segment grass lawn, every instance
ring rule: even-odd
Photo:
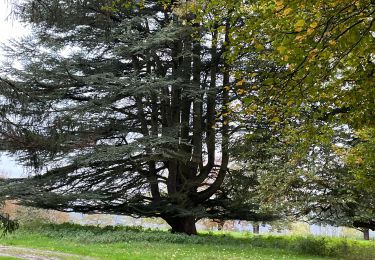
[[[205,234],[198,236],[188,236],[160,231],[142,230],[137,228],[113,227],[102,228],[96,227],[85,227],[71,224],[55,225],[42,224],[34,227],[23,227],[14,234],[0,238],[0,244],[42,249],[95,257],[101,259],[334,259],[375,259],[375,241],[355,241],[351,240],[285,236],[253,236],[249,234],[234,237],[229,234]]]

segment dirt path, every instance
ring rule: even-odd
[[[4,246],[0,245],[0,256],[9,256],[18,258],[22,259],[33,260],[67,260],[74,259],[79,260],[77,259],[92,260],[100,260],[97,258],[88,257],[77,255],[71,254],[52,251],[35,249],[19,247],[9,246]]]

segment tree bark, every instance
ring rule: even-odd
[[[370,240],[370,237],[369,230],[370,229],[366,228],[364,229],[363,230],[364,240]]]
[[[184,233],[190,235],[197,235],[197,232],[195,224],[196,221],[194,217],[166,217],[168,218],[164,218],[169,225],[171,226],[172,230],[171,232],[174,233]]]
[[[260,228],[259,224],[255,223],[253,225],[253,233],[255,234],[259,234],[260,230]]]
[[[220,231],[224,230],[224,228],[225,220],[219,220],[218,223],[218,231]]]

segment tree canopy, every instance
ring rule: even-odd
[[[299,177],[306,176],[297,190],[311,189],[306,197],[303,192],[292,195],[319,207],[313,216],[318,219],[341,224],[346,221],[345,225],[374,229],[374,208],[371,196],[374,182],[373,151],[375,107],[374,79],[375,63],[373,47],[375,39],[374,34],[374,19],[375,5],[372,1],[260,1],[249,7],[263,19],[256,18],[257,23],[246,20],[243,30],[253,32],[261,31],[265,35],[260,43],[259,49],[270,50],[264,52],[263,58],[273,60],[279,65],[284,65],[286,69],[282,73],[278,72],[262,83],[268,86],[267,91],[274,89],[273,94],[277,97],[272,114],[276,113],[284,131],[284,140],[290,140],[294,143],[301,143],[307,157],[312,160],[312,153],[317,154],[309,176],[299,173]],[[234,37],[244,42],[253,39],[256,43],[258,38],[249,34],[241,34],[245,39]],[[335,165],[324,163],[325,157],[329,161],[336,161]],[[318,216],[321,211],[326,211],[322,218]],[[303,154],[299,148],[296,154]],[[297,157],[300,164],[304,161]],[[309,164],[305,162],[303,167]]]
[[[196,234],[195,222],[202,217],[259,220],[273,219],[275,215],[262,212],[256,201],[241,201],[230,195],[232,190],[229,165],[231,140],[242,129],[229,112],[232,104],[237,98],[229,89],[237,83],[230,75],[231,69],[224,56],[230,41],[228,31],[241,25],[227,13],[212,31],[193,23],[189,13],[174,11],[175,5],[157,1],[130,2],[106,1],[31,1],[22,4],[19,16],[33,26],[33,34],[29,37],[14,41],[4,49],[11,61],[2,68],[1,91],[1,133],[3,148],[19,154],[21,160],[36,169],[35,175],[23,180],[9,181],[2,188],[3,194],[24,204],[66,211],[124,214],[136,216],[161,217],[171,225],[172,231]],[[250,53],[242,58],[249,61],[255,58]],[[14,66],[15,59],[21,66]]]
[[[3,182],[2,194],[28,205],[67,211],[126,214],[137,216],[157,216],[166,220],[175,232],[196,233],[194,222],[203,217],[226,219],[270,220],[285,214],[307,215],[319,221],[335,219],[335,223],[374,229],[372,192],[375,178],[374,163],[375,96],[374,21],[375,4],[371,0],[315,1],[280,0],[244,1],[213,0],[175,1],[171,0],[141,1],[112,0],[90,1],[39,1],[22,2],[18,10],[19,18],[33,26],[33,34],[4,47],[10,61],[1,70],[1,117],[0,135],[3,149],[18,154],[21,161],[36,169],[30,179]],[[273,207],[276,201],[281,207]]]

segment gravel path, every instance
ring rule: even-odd
[[[33,260],[67,260],[74,259],[79,260],[77,259],[92,260],[100,260],[97,258],[95,258],[77,255],[71,254],[52,251],[35,249],[19,247],[9,246],[4,246],[0,245],[0,256],[9,256],[18,258],[22,259]]]

